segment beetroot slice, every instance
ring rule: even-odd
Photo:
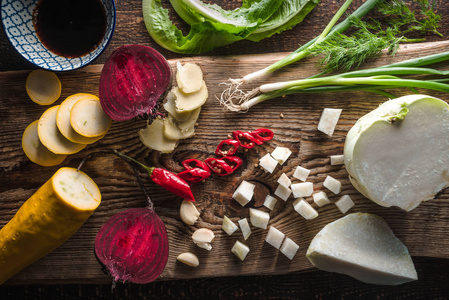
[[[112,119],[116,121],[126,121],[138,116],[151,117],[156,113],[156,109],[170,87],[172,82],[172,73],[170,65],[164,57],[157,51],[151,47],[140,45],[127,45],[119,48],[113,52],[104,65],[100,76],[99,93],[100,102],[105,113]]]
[[[121,212],[112,216],[101,228],[96,237],[95,244],[95,253],[98,259],[115,281],[130,282],[141,284],[149,283],[157,279],[164,269],[168,260],[169,248],[169,244],[166,229],[162,221],[153,209],[149,208],[132,208]]]

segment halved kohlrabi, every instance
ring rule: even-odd
[[[344,151],[345,165],[351,181],[355,188],[365,196],[381,206],[388,207],[395,206],[410,211],[418,206],[421,202],[432,199],[443,189],[449,186],[449,106],[444,100],[424,95],[410,95],[387,101],[376,109],[359,119],[347,135]]]

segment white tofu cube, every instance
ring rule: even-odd
[[[277,146],[273,151],[271,154],[272,157],[279,162],[280,165],[283,165],[285,161],[289,158],[292,153],[293,152],[289,149],[285,147],[283,147]]]
[[[335,204],[340,211],[344,214],[355,205],[353,201],[349,195],[345,195],[335,202]]]
[[[276,198],[271,196],[272,195],[267,195],[266,197],[263,205],[268,208],[268,209],[273,210],[275,203],[276,205],[277,200]]]
[[[330,161],[331,165],[340,165],[344,164],[344,155],[333,155],[331,156],[330,157]]]
[[[237,240],[231,250],[232,254],[233,253],[242,261],[245,259],[250,250],[248,246],[244,244]]]
[[[229,235],[232,235],[234,232],[238,230],[238,226],[231,220],[226,216],[225,215],[223,221],[222,225],[222,229]]]
[[[255,227],[263,229],[266,229],[269,221],[270,217],[268,213],[263,211],[251,208],[250,209],[249,214],[250,212],[250,218],[251,224]]]
[[[285,236],[285,234],[280,231],[272,226],[271,225],[266,236],[265,241],[277,249],[279,249]]]
[[[289,188],[284,187],[283,185],[279,184],[274,193],[274,194],[280,198],[285,201],[289,198],[292,192],[293,191]]]
[[[293,259],[299,249],[299,245],[297,245],[294,241],[287,237],[284,241],[280,250],[285,256],[291,260]]]
[[[313,194],[313,199],[316,205],[320,207],[321,207],[330,203],[330,199],[329,201],[327,194],[323,191],[320,191],[320,192]]]
[[[302,181],[306,181],[306,180],[309,175],[311,171],[305,168],[298,166],[297,166],[293,175],[293,177],[294,177]]]
[[[324,188],[325,187],[335,194],[339,194],[341,191],[341,186],[342,186],[340,181],[328,175],[325,179],[323,183]]]
[[[242,181],[238,188],[235,191],[232,197],[234,199],[243,206],[244,206],[249,202],[250,202],[252,198],[254,193],[255,185],[250,183],[246,181]]]
[[[287,188],[289,188],[291,184],[291,181],[288,176],[284,173],[282,173],[282,174],[277,181],[277,183],[278,183],[283,186]]]
[[[291,189],[295,198],[306,197],[311,196],[313,192],[313,183],[311,182],[305,182],[301,183],[296,183],[291,185]]]
[[[276,160],[268,153],[259,160],[259,166],[260,166],[265,170],[270,173],[274,173],[273,172],[278,164],[278,161]]]
[[[332,136],[340,116],[342,109],[325,108],[322,113],[318,124],[318,130],[328,135],[328,136]]]
[[[238,222],[244,238],[246,241],[251,234],[251,231],[247,218],[245,218],[238,221]]]
[[[318,215],[318,213],[308,202],[301,198],[298,198],[293,204],[294,208],[304,219],[309,220],[316,218]]]

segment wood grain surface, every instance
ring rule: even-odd
[[[311,265],[304,256],[312,237],[326,224],[343,216],[333,204],[318,209],[320,217],[308,222],[293,210],[292,197],[286,202],[279,200],[271,214],[270,223],[300,245],[300,250],[292,262],[264,241],[267,231],[252,227],[253,233],[246,242],[251,250],[243,263],[229,251],[236,240],[244,241],[240,231],[229,237],[220,227],[225,214],[235,222],[249,215],[248,207],[261,207],[266,194],[273,194],[279,176],[285,172],[290,178],[298,165],[312,170],[308,180],[314,183],[314,192],[325,190],[322,183],[327,174],[342,181],[343,189],[340,195],[329,193],[332,203],[345,193],[351,196],[357,204],[350,212],[371,212],[384,217],[397,235],[409,249],[412,256],[448,258],[446,235],[449,225],[444,217],[449,210],[448,193],[443,192],[434,200],[426,203],[408,214],[394,208],[383,208],[364,198],[351,186],[344,166],[330,166],[329,156],[342,154],[346,134],[356,120],[386,100],[381,96],[360,92],[313,95],[294,95],[265,102],[243,114],[225,111],[216,98],[224,88],[220,83],[230,78],[237,78],[281,58],[285,53],[255,55],[218,57],[196,57],[170,61],[173,66],[177,61],[198,63],[202,68],[209,91],[209,99],[203,107],[194,137],[181,142],[172,154],[163,154],[147,149],[139,140],[137,131],[145,126],[145,120],[114,123],[106,137],[77,154],[69,156],[59,167],[40,167],[29,161],[21,150],[21,134],[27,125],[38,118],[47,109],[28,100],[24,87],[25,79],[29,71],[0,72],[0,87],[2,94],[0,103],[2,135],[0,141],[3,150],[0,154],[1,185],[0,225],[6,224],[23,202],[61,166],[77,167],[81,159],[88,154],[107,149],[116,149],[152,166],[160,166],[176,172],[182,171],[181,162],[188,158],[206,159],[213,156],[216,145],[234,130],[252,130],[262,127],[270,128],[276,134],[272,141],[245,152],[238,152],[244,161],[243,167],[229,177],[213,177],[193,187],[197,207],[201,214],[199,221],[193,227],[183,223],[179,216],[180,199],[146,179],[146,183],[154,200],[157,213],[161,216],[166,226],[170,242],[169,259],[161,280],[263,274],[272,275],[311,269]],[[132,172],[120,159],[111,155],[97,154],[87,161],[82,169],[96,181],[103,195],[102,204],[76,234],[55,251],[10,279],[10,284],[50,282],[86,282],[106,283],[111,280],[102,271],[94,256],[93,249],[95,235],[103,223],[115,213],[126,208],[144,206],[145,201]],[[72,72],[60,74],[63,92],[58,104],[69,95],[80,92],[97,94],[100,64]],[[448,47],[448,42],[408,45],[394,57],[384,56],[372,63],[373,66],[440,52]],[[288,147],[293,153],[287,162],[270,175],[256,166],[259,158],[271,151],[277,146]],[[316,59],[309,59],[265,80],[284,80],[308,77],[318,72]],[[343,112],[332,138],[316,130],[321,112],[325,107],[342,108]],[[243,179],[257,184],[254,201],[243,208],[230,196]],[[212,252],[201,249],[192,243],[191,235],[197,228],[211,228],[215,234]],[[198,268],[192,269],[176,261],[176,256],[185,251],[196,253],[201,263]],[[429,93],[445,99],[447,95]],[[398,89],[397,95],[408,93]]]
[[[143,205],[144,201],[131,171],[118,159],[111,157],[96,157],[83,167],[101,186],[104,197],[102,204],[95,214],[76,235],[50,255],[22,272],[0,288],[0,299],[274,299],[449,299],[447,250],[440,245],[446,245],[447,217],[447,191],[408,215],[397,210],[377,207],[362,197],[350,186],[343,168],[329,166],[328,155],[341,153],[345,134],[356,119],[383,101],[382,97],[363,94],[364,103],[352,100],[360,94],[330,95],[321,97],[289,96],[289,100],[277,99],[278,107],[268,103],[255,107],[248,115],[222,114],[221,108],[212,106],[213,100],[208,101],[206,112],[202,114],[196,137],[181,144],[183,150],[172,156],[156,156],[141,146],[136,137],[127,137],[143,126],[140,121],[123,126],[115,124],[110,134],[93,147],[67,159],[63,165],[76,166],[84,155],[105,148],[119,148],[143,161],[152,162],[178,170],[178,162],[194,153],[201,158],[212,154],[217,141],[223,138],[232,130],[258,127],[262,119],[264,126],[272,125],[277,135],[275,140],[256,152],[243,155],[247,159],[270,150],[276,145],[288,145],[296,150],[287,167],[299,162],[316,169],[312,175],[317,190],[321,189],[322,177],[326,172],[344,180],[344,192],[350,194],[356,201],[355,211],[365,209],[382,215],[409,248],[420,280],[395,287],[367,285],[347,276],[319,271],[307,263],[304,256],[308,241],[324,222],[324,218],[332,219],[339,216],[332,206],[320,211],[320,217],[311,223],[303,222],[295,212],[297,220],[283,230],[304,233],[297,241],[302,247],[297,257],[291,263],[267,245],[258,241],[263,239],[264,233],[255,231],[251,241],[257,246],[248,258],[256,265],[260,253],[268,263],[268,271],[255,272],[248,262],[242,265],[228,253],[224,259],[233,261],[228,265],[213,269],[213,273],[197,279],[166,280],[174,277],[174,273],[164,273],[163,279],[148,285],[119,284],[113,292],[109,279],[102,274],[93,256],[93,240],[104,219],[123,208]],[[20,136],[28,121],[38,118],[44,109],[28,102],[23,83],[28,71],[16,72],[36,68],[18,54],[10,44],[3,30],[0,30],[0,70],[2,74],[0,96],[0,226],[4,225],[19,207],[57,168],[41,168],[27,161],[20,147]],[[105,52],[88,68],[63,76],[63,81],[70,82],[70,90],[97,93],[97,88],[85,84],[84,75],[94,80],[107,57],[119,46],[135,43],[153,46],[169,59],[190,58],[196,57],[169,52],[152,41],[145,29],[139,0],[116,1],[117,13],[117,26],[112,40]],[[344,1],[340,0],[321,0],[318,6],[299,24],[292,29],[258,43],[243,41],[207,53],[211,58],[220,60],[224,56],[246,54],[275,53],[295,50],[298,46],[317,36]],[[179,238],[169,237],[182,249],[191,249],[199,252],[202,260],[218,261],[222,258],[192,247],[188,238],[192,229],[180,222],[177,211],[180,201],[147,181],[148,187],[152,189],[158,211],[165,221],[174,220],[166,226],[173,228],[180,225]],[[207,199],[198,199],[202,213],[200,225],[213,226],[217,236],[213,251],[224,248],[228,252],[230,245],[223,243],[224,234],[217,225],[224,214],[229,212],[235,221],[246,212],[225,206],[230,195],[216,191],[207,197],[218,197],[223,204],[216,208],[217,212],[205,215]],[[333,139],[318,135],[315,129],[320,109],[337,102],[344,110]],[[442,17],[440,32],[445,36],[426,35],[427,42],[446,40],[449,33],[449,3],[444,0],[435,0],[436,10]],[[174,263],[175,250],[172,246],[169,268],[185,278],[201,277],[203,271],[190,269]],[[315,65],[312,60],[290,67],[288,72],[313,73]],[[230,191],[238,179],[225,181],[212,180],[198,189],[210,190],[209,183]],[[272,223],[279,224],[284,220],[280,211],[288,212],[291,201],[278,208],[272,214]],[[213,1],[224,7],[238,7],[242,1]],[[229,74],[220,74],[220,80],[235,74],[244,74],[244,70],[232,69]],[[263,175],[258,180],[274,187],[272,178]],[[354,0],[349,10],[353,12],[364,0]],[[232,268],[234,273],[226,277],[214,277]],[[229,119],[230,128],[219,126],[225,116]],[[67,96],[72,92],[64,87],[62,98]],[[210,131],[203,126],[204,122],[212,122]],[[242,270],[254,275],[240,277]],[[383,57],[380,63],[389,62],[390,58]],[[211,114],[215,110],[220,119],[215,126],[217,116]],[[293,267],[300,267],[306,271],[293,271]],[[416,5],[414,1],[406,0],[409,5]],[[284,120],[279,118],[281,111],[285,116]],[[435,94],[447,100],[448,96]],[[241,179],[249,174],[240,173]],[[441,51],[449,48],[442,46]]]

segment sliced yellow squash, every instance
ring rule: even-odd
[[[97,96],[91,94],[83,93],[78,93],[70,96],[65,99],[61,104],[58,110],[56,120],[57,126],[62,135],[72,142],[84,144],[90,144],[95,142],[105,136],[102,135],[94,137],[88,137],[81,135],[74,130],[70,122],[70,116],[71,110],[74,105],[78,100],[83,99],[91,99],[100,100]]]
[[[23,134],[22,139],[22,147],[25,154],[31,161],[39,165],[44,166],[53,166],[58,165],[64,161],[67,155],[56,154],[47,149],[40,141],[38,135],[38,119],[27,126]]]
[[[27,93],[32,101],[40,105],[50,105],[54,103],[60,96],[61,92],[61,83],[59,79],[55,73],[48,71],[39,69],[31,72],[28,76],[26,82],[26,89]]]
[[[109,129],[112,123],[112,121],[110,117],[106,115],[101,106],[100,102],[98,98],[82,98],[77,101],[73,106],[70,113],[70,123],[72,127],[77,133],[86,137],[96,137],[105,135]]]
[[[57,126],[56,121],[56,117],[59,105],[50,108],[45,111],[40,118],[38,124],[38,135],[40,140],[44,146],[52,152],[56,154],[73,154],[78,152],[85,148],[86,144],[73,143],[62,135]]]

